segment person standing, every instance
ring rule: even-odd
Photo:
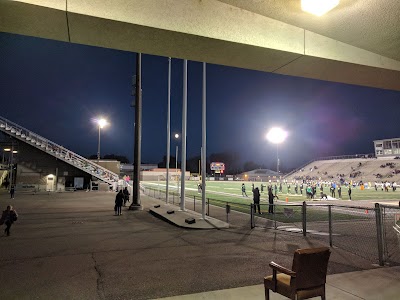
[[[11,205],[8,205],[6,209],[7,210],[4,210],[0,219],[0,225],[5,224],[6,226],[5,230],[4,231],[8,237],[9,235],[10,237],[10,229],[12,224],[17,220],[18,216],[17,212],[13,209]]]
[[[337,189],[338,193],[338,198],[341,199],[342,198],[341,193],[341,185],[338,185]]]
[[[352,200],[351,197],[352,192],[351,187],[351,186],[349,183],[348,190],[349,199]]]
[[[268,191],[268,196],[269,204],[268,213],[274,214],[274,207],[273,209],[274,203],[274,196],[272,190],[272,188],[269,188]]]
[[[124,199],[123,191],[121,190],[117,193],[115,201],[116,211],[116,215],[122,215],[122,213],[121,211]]]
[[[126,202],[129,202],[129,196],[130,194],[126,186],[123,191],[124,200],[123,202],[123,206],[126,206]]]
[[[256,187],[253,191],[254,210],[254,213],[256,213],[258,207],[258,213],[261,214],[262,214],[260,210],[260,193],[258,187]]]
[[[274,197],[277,199],[279,199],[278,195],[278,191],[277,186],[275,183],[274,190]],[[271,190],[272,192],[272,188],[271,186]]]
[[[333,190],[332,191],[332,197],[335,198],[336,196],[336,185],[335,181],[332,185]]]
[[[15,189],[14,185],[11,185],[10,192],[10,198],[13,199],[14,199],[15,193]]]
[[[246,192],[245,184],[243,182],[242,184],[242,188],[241,186],[242,194],[243,198],[244,196],[248,197],[247,193]]]

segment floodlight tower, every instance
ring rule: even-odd
[[[276,144],[277,148],[277,171],[279,174],[279,167],[280,163],[279,158],[279,144],[281,144],[286,138],[288,134],[287,133],[287,132],[280,128],[276,127],[272,128],[271,128],[267,134],[267,138],[271,143]]]
[[[103,119],[104,118],[100,118],[96,120],[96,122],[98,125],[98,144],[97,159],[100,160],[100,133],[102,128],[108,124],[107,120]]]

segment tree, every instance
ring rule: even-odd
[[[245,162],[245,163],[243,168],[245,172],[248,171],[249,171],[260,168],[260,165],[259,165],[252,161],[249,161]]]
[[[175,168],[176,166],[176,158],[174,156],[170,156],[170,168]],[[166,155],[164,155],[162,161],[158,163],[158,167],[161,168],[166,168]],[[180,163],[178,160],[178,168],[180,168]]]
[[[192,173],[199,173],[199,162],[201,158],[200,156],[194,156],[196,157],[189,158],[187,161],[186,169]]]

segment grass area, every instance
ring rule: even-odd
[[[246,204],[252,203],[252,182],[230,181],[207,181],[207,190],[206,197],[223,201]],[[352,200],[400,200],[400,190],[385,192],[380,190],[370,189],[361,190],[357,187],[352,189]],[[303,195],[296,195],[294,192],[294,186],[291,184],[291,194],[288,193],[286,185],[283,185],[282,193],[278,193],[279,199],[285,201],[287,197],[289,202],[301,202],[306,200],[305,191],[303,189]],[[197,192],[197,181],[186,181],[186,195],[197,195],[201,196],[201,194]],[[165,191],[165,182],[161,181],[159,182],[141,182],[144,186],[161,188],[160,189]],[[347,189],[346,187],[342,187],[342,200],[349,200]],[[267,201],[268,199],[267,188],[264,188],[264,192],[261,193],[261,201]],[[248,197],[242,197],[241,186],[245,182],[246,190]],[[177,182],[170,181],[170,191],[176,191]],[[256,182],[253,184],[261,190],[261,182]],[[324,193],[329,194],[329,188],[324,186]],[[318,188],[317,193],[317,197],[320,193]],[[267,182],[262,184],[267,185]],[[336,190],[336,196],[338,196]]]
[[[207,190],[206,197],[211,205],[223,207],[229,203],[232,210],[249,213],[249,205],[253,203],[251,183],[245,181],[246,190],[248,197],[242,197],[241,186],[242,182],[237,181],[233,182],[209,181],[207,184]],[[259,216],[265,218],[274,219],[280,222],[302,222],[302,208],[299,206],[292,206],[289,208],[294,213],[289,216],[288,207],[285,203],[275,201],[276,206],[274,215],[263,214]],[[328,221],[328,212],[326,208],[313,208],[307,210],[307,219],[314,222],[321,221]],[[306,196],[292,194],[288,194],[285,184],[283,187],[283,193],[278,193],[279,199],[285,201],[288,197],[288,204],[294,204],[301,205],[302,201],[306,200]],[[199,201],[201,200],[201,193],[198,192],[197,186],[197,182],[193,181],[186,181],[186,197],[194,198]],[[335,220],[344,220],[365,219],[363,215],[348,214],[341,212],[339,213],[332,210],[332,218]],[[384,198],[388,193],[372,190],[362,190],[353,189],[353,195],[357,195],[361,200],[361,195],[374,194],[382,199],[389,199]],[[144,186],[150,189],[155,190],[165,191],[165,182],[141,182]],[[267,189],[264,187],[264,191],[261,195],[261,209],[264,213],[268,211],[268,200]],[[169,189],[171,193],[175,193],[177,197],[176,182],[172,182]],[[254,187],[260,187],[261,183],[257,182]],[[400,197],[400,192],[391,192]],[[326,187],[324,190],[328,190]]]

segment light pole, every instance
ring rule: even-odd
[[[279,158],[279,144],[283,142],[286,138],[288,134],[287,132],[280,128],[276,127],[272,128],[271,128],[267,134],[267,138],[271,143],[276,144],[277,148],[277,173],[279,173],[279,167],[280,163]]]
[[[104,118],[100,118],[96,120],[96,122],[98,125],[98,144],[97,159],[100,160],[100,136],[101,130],[104,126],[108,125],[108,124],[107,120],[103,119]]]

